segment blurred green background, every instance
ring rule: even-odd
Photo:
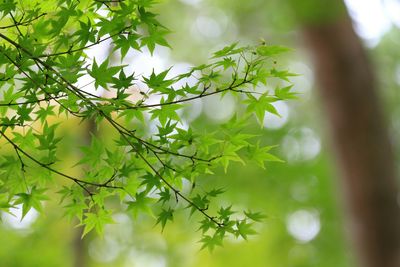
[[[252,237],[248,241],[231,239],[211,254],[207,251],[200,251],[197,217],[189,219],[185,212],[179,214],[174,223],[167,226],[163,233],[152,218],[144,215],[134,220],[128,214],[118,213],[114,216],[116,224],[108,225],[102,238],[93,234],[81,241],[79,227],[74,228],[62,216],[62,210],[56,201],[46,201],[46,213],[40,216],[32,210],[21,223],[18,218],[3,214],[0,226],[0,267],[96,266],[185,267],[246,267],[308,267],[312,266],[345,267],[355,266],[344,218],[341,192],[328,139],[329,135],[314,86],[313,70],[310,61],[310,52],[303,47],[300,32],[286,1],[272,0],[268,1],[258,0],[235,1],[225,0],[173,0],[160,2],[156,9],[161,21],[173,31],[168,39],[174,50],[159,48],[152,57],[148,53],[128,55],[127,63],[147,73],[153,68],[161,70],[173,65],[176,72],[189,66],[206,62],[211,52],[237,40],[242,44],[254,44],[263,39],[269,44],[284,45],[293,48],[293,52],[279,58],[277,63],[301,75],[292,79],[296,91],[300,93],[300,99],[289,103],[276,103],[276,107],[281,114],[281,118],[267,115],[262,129],[254,122],[253,128],[245,130],[262,136],[263,143],[278,146],[274,151],[287,163],[269,163],[264,171],[255,165],[244,166],[239,163],[232,165],[226,175],[221,169],[216,175],[201,178],[197,186],[205,188],[223,187],[227,191],[219,198],[219,202],[238,210],[249,209],[263,212],[268,216],[258,230],[259,234]],[[356,28],[371,56],[378,76],[392,135],[394,141],[400,130],[399,109],[400,63],[400,19],[394,15],[396,10],[400,13],[400,2],[395,0],[367,1],[347,0],[347,4]],[[213,98],[194,103],[184,114],[188,124],[214,131],[219,124],[229,119],[235,107],[235,100],[225,96],[225,99]],[[77,152],[65,148],[65,157],[72,162]],[[72,142],[84,142],[76,134],[65,137]],[[107,129],[101,129],[99,134],[107,137]]]

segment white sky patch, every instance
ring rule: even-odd
[[[210,8],[212,9],[207,9],[205,14],[200,14],[194,21],[191,31],[192,36],[204,41],[204,38],[215,39],[220,37],[230,31],[230,27],[234,25],[228,17],[225,12],[217,8]]]
[[[318,212],[314,211],[302,210],[297,210],[288,216],[286,223],[287,229],[290,234],[296,239],[301,242],[305,243],[310,241],[314,239],[318,234],[321,228],[319,216]]]
[[[110,237],[111,236],[107,236],[107,237],[103,239],[101,238],[96,238],[89,243],[89,246],[88,251],[91,258],[98,262],[111,262],[117,258],[120,252],[121,248],[119,244],[115,239]]]
[[[280,117],[271,113],[267,112],[265,114],[264,120],[263,124],[265,128],[270,129],[279,129],[284,126],[287,122],[289,118],[289,108],[287,104],[283,101],[276,101],[278,102],[271,103],[276,109],[280,115]]]
[[[150,137],[158,133],[158,127],[161,127],[161,124],[157,118],[153,119],[151,119],[151,115],[150,113],[146,111],[144,114],[147,122],[146,123],[147,129],[146,133],[148,137]]]
[[[183,116],[189,122],[193,121],[201,115],[202,111],[202,102],[200,99],[196,99],[189,102],[184,103],[186,107],[177,111],[180,116],[183,112]],[[193,68],[193,65],[185,62],[180,62],[173,65],[168,74],[167,77],[169,79],[188,72]],[[195,77],[201,76],[201,73],[199,71],[195,71],[190,77],[182,79],[175,83],[172,87],[176,89],[180,89],[186,85],[191,86],[195,86],[198,81]]]
[[[159,254],[153,254],[147,253],[143,251],[139,251],[134,249],[131,249],[126,260],[125,265],[127,267],[140,267],[144,266],[149,267],[166,267],[167,265],[167,261],[165,257]]]
[[[143,52],[139,52],[135,50],[130,50],[124,60],[124,64],[129,64],[125,69],[127,73],[131,73],[134,71],[136,75],[140,75],[149,76],[153,72],[158,73],[164,71],[168,68],[167,63],[169,62],[170,52],[168,48],[161,47],[157,47],[152,56],[148,49],[143,49]]]
[[[169,62],[169,57],[170,53],[168,48],[157,47],[152,56],[148,49],[146,49],[141,52],[134,50],[130,50],[124,60],[123,65],[127,65],[124,69],[125,75],[130,75],[133,71],[137,77],[137,75],[146,77],[150,76],[153,71],[157,74],[167,69],[167,62]],[[91,68],[93,63],[93,59],[96,59],[96,62],[99,66],[109,56],[110,48],[110,41],[106,41],[87,50],[88,57],[85,62],[89,65],[88,68]],[[100,88],[96,89],[94,85],[94,79],[88,73],[79,78],[76,86],[87,92],[100,96],[104,93],[104,89]],[[144,92],[147,88],[141,81],[137,81],[139,88]]]
[[[93,61],[95,58],[98,66],[107,58],[111,43],[111,40],[107,40],[97,45],[93,46],[90,48],[85,50],[86,56],[88,57],[84,60],[90,70],[92,67]],[[86,74],[80,77],[79,76],[76,86],[84,91],[98,96],[102,95],[104,90],[101,88],[96,89],[94,83],[94,78],[89,75],[90,74]]]
[[[296,162],[310,160],[314,159],[319,153],[321,149],[321,143],[319,138],[312,129],[304,127],[303,128],[291,130],[287,136],[283,139],[282,146],[283,152],[288,162]]]
[[[190,101],[190,104],[184,108],[186,111],[184,114],[185,119],[190,123],[191,122],[198,118],[201,114],[203,110],[203,105],[201,99],[197,99]]]
[[[2,212],[1,217],[4,223],[8,226],[15,229],[29,229],[31,226],[36,220],[39,214],[38,213],[35,209],[31,208],[27,214],[25,216],[23,220],[21,220],[22,214],[22,204],[16,206],[16,208],[10,208],[10,212],[16,216],[14,216],[8,213],[3,213]]]
[[[384,2],[383,2],[385,10],[393,24],[394,24],[398,27],[400,27],[400,1],[398,0],[384,0]]]
[[[347,6],[350,14],[353,19],[356,32],[366,41],[368,46],[374,46],[378,44],[383,35],[390,30],[391,26],[391,21],[388,15],[385,11],[385,8],[381,0],[344,0]]]
[[[169,79],[173,78],[179,75],[189,72],[194,66],[186,62],[178,62],[180,63],[175,63],[169,71],[166,78]],[[202,74],[198,71],[195,71],[190,77],[184,78],[173,84],[173,88],[179,89],[182,87],[186,86],[186,84],[189,86],[195,86],[198,80],[194,77],[196,76],[200,76]]]
[[[299,75],[297,76],[290,77],[291,84],[293,85],[292,91],[300,94],[302,99],[306,97],[311,90],[312,87],[314,82],[314,74],[310,67],[305,64],[301,62],[291,62],[288,68],[288,70],[292,73]]]
[[[210,119],[219,123],[221,123],[225,122],[231,118],[235,110],[235,102],[234,98],[230,95],[225,95],[222,99],[220,95],[212,95],[214,96],[209,96],[204,99],[203,102],[203,110],[206,116]]]
[[[113,224],[109,224],[105,226],[105,237],[109,236],[116,239],[117,240],[122,240],[122,241],[126,240],[127,235],[128,236],[132,236],[133,232],[133,229],[132,220],[127,214],[123,213],[117,213],[112,215],[112,218],[115,223]]]
[[[196,32],[200,33],[203,37],[210,38],[217,38],[221,36],[222,34],[222,28],[219,22],[215,19],[211,17],[205,16],[198,16],[196,20],[194,26],[195,28],[192,30],[194,31],[193,36],[197,36]]]
[[[181,2],[188,5],[194,6],[198,6],[202,1],[203,0],[180,0],[180,2]]]
[[[181,129],[186,131],[188,130],[190,126],[188,122],[184,120],[180,120],[182,121],[178,122],[177,127]],[[174,129],[173,134],[178,133],[176,129]]]
[[[169,67],[167,65],[170,60],[170,49],[163,47],[157,47],[152,56],[148,49],[145,49],[141,52],[134,50],[130,50],[124,60],[122,64],[127,65],[124,69],[124,72],[128,75],[134,74],[138,80],[135,81],[135,90],[145,93],[148,91],[148,87],[143,81],[143,77],[149,77],[153,73],[158,74],[164,71]],[[162,98],[158,95],[151,95],[150,99],[146,99],[145,104],[157,104]]]

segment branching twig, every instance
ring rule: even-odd
[[[197,159],[195,156],[189,156],[170,151],[136,137],[132,132],[121,125],[104,112],[99,106],[94,103],[78,88],[70,82],[54,68],[46,62],[40,59],[44,56],[35,56],[28,50],[6,36],[0,33],[0,37],[7,41],[17,49],[22,51],[30,57],[37,63],[44,67],[48,71],[53,73],[55,77],[50,76],[54,81],[79,98],[84,104],[106,120],[119,134],[122,139],[131,147],[133,152],[140,158],[167,187],[174,192],[176,199],[181,198],[192,207],[202,214],[219,227],[225,226],[214,217],[207,213],[207,208],[203,208],[199,206],[190,199],[184,195],[169,182],[161,174],[132,142],[130,138],[134,138],[148,148],[153,147],[150,151],[152,151],[160,161],[165,168],[165,163],[159,158],[158,153],[162,152],[171,154],[177,156],[183,156],[192,160]],[[239,82],[235,79],[226,88],[220,89],[216,89],[212,92],[205,92],[210,88],[206,86],[202,94],[184,99],[180,99],[169,102],[150,105],[146,105],[127,107],[122,109],[149,108],[182,103],[228,91],[234,91],[239,92],[237,88],[245,84],[253,82],[248,77],[251,65],[247,64],[244,79]],[[83,185],[90,185],[100,187],[123,189],[123,187],[109,185],[110,182],[114,180],[116,173],[104,183],[100,184],[84,181],[60,172],[39,161],[18,147],[17,148],[20,152],[44,168],[73,181],[83,188],[89,195],[93,194]],[[87,47],[77,49],[48,55],[46,57],[70,53],[88,48]],[[16,146],[2,131],[0,133],[12,145]],[[28,78],[30,76],[20,68],[20,69]],[[11,60],[12,63],[18,67],[15,62]],[[170,168],[175,172],[177,170]],[[209,159],[208,163],[213,159]],[[98,44],[98,42],[92,45]]]
[[[105,185],[105,184],[91,182],[82,180],[64,173],[57,170],[49,166],[49,164],[46,164],[38,160],[34,157],[21,148],[7,136],[4,132],[0,130],[0,135],[4,137],[7,141],[8,143],[12,145],[15,150],[21,153],[28,158],[43,168],[48,170],[63,177],[73,181],[76,183],[80,183],[82,184],[89,185],[97,187],[101,187],[118,189],[122,189],[122,187],[118,186]]]
[[[125,30],[132,28],[130,27],[132,26],[129,26],[125,27],[118,32],[114,34],[112,34],[102,39],[100,39],[93,43],[89,45],[83,47],[75,48],[77,49],[72,49],[72,47],[65,51],[49,54],[45,54],[37,56],[35,57],[38,58],[46,58],[58,56],[67,54],[71,54],[73,53],[82,51],[89,48],[97,45],[116,36],[125,32]]]
[[[0,26],[0,29],[6,29],[21,26],[30,26],[32,22],[42,17],[43,16],[48,15],[45,13],[43,13],[31,19],[25,21],[15,22],[15,20],[13,20],[14,22],[14,24],[4,26]]]

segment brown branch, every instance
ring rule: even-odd
[[[13,20],[15,23],[10,25],[2,26],[0,26],[0,29],[6,29],[21,26],[28,26],[32,25],[30,23],[38,19],[43,16],[47,15],[47,13],[43,13],[31,19],[21,22],[16,22],[14,18]]]
[[[103,184],[86,181],[77,178],[64,173],[57,170],[49,166],[49,164],[46,164],[38,160],[24,150],[22,149],[7,136],[6,136],[4,132],[0,130],[0,135],[4,137],[7,141],[8,143],[12,145],[15,150],[18,151],[31,160],[43,168],[48,170],[63,177],[73,181],[79,184],[79,183],[92,186],[109,188],[118,189],[122,189],[122,187],[118,186],[112,186],[107,184]]]
[[[57,99],[62,98],[68,96],[66,95],[60,95],[58,96],[53,96],[45,97],[40,99],[28,101],[22,102],[14,102],[4,103],[0,103],[0,107],[3,106],[15,106],[31,104],[36,104],[42,102],[48,102],[48,101]]]
[[[108,121],[115,130],[117,130],[120,135],[145,164],[149,167],[160,180],[178,196],[214,223],[219,227],[225,226],[224,224],[216,220],[215,217],[209,215],[206,210],[198,206],[192,201],[184,195],[163,177],[157,170],[139,150],[135,146],[128,137],[132,137],[131,135],[127,135],[125,128],[120,128],[118,124],[113,119],[107,115],[95,104],[90,99],[89,101],[81,91],[66,79],[56,70],[38,57],[33,56],[31,52],[6,36],[0,33],[0,37],[4,39],[25,53],[49,71],[53,72],[61,81],[55,80],[60,84],[65,85],[65,89],[66,89],[77,96],[101,116]],[[250,67],[246,69],[245,79],[234,86],[235,81],[227,88],[209,93],[202,96],[208,96],[227,91],[252,81],[247,79]],[[46,165],[46,167],[59,174],[76,182],[83,182],[89,184],[90,183],[80,180],[76,181],[77,178],[62,174]],[[198,98],[199,96],[171,102],[171,104],[179,102],[176,101],[181,101],[186,102]],[[112,187],[105,184],[98,184],[92,183],[92,185],[103,187],[119,188],[121,187]]]
[[[65,51],[55,53],[51,54],[45,54],[37,56],[34,57],[37,58],[45,58],[57,56],[62,55],[69,54],[82,51],[89,48],[97,45],[118,35],[125,32],[127,29],[131,28],[131,26],[126,26],[128,27],[124,27],[123,29],[116,33],[108,36],[102,39],[97,40],[96,42],[86,46],[74,49],[71,48]]]

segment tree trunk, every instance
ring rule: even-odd
[[[370,267],[400,267],[400,208],[397,202],[398,188],[394,158],[382,109],[377,93],[373,70],[369,62],[364,48],[353,30],[351,21],[345,11],[337,18],[319,23],[303,23],[303,34],[311,52],[314,57],[317,80],[322,102],[326,112],[331,129],[332,143],[334,147],[345,193],[346,208],[349,213],[351,232],[361,266]],[[325,9],[330,8],[328,3]]]
[[[78,226],[74,232],[73,242],[72,244],[73,248],[74,262],[73,267],[87,267],[90,261],[88,253],[88,242],[87,238],[82,238],[83,233],[84,229],[84,226]],[[98,134],[96,126],[96,122],[92,119],[89,119],[85,125],[86,131],[85,135],[83,136],[84,140],[83,141],[86,146],[90,146],[92,138],[92,134],[96,135]],[[86,192],[83,193],[87,196]]]

